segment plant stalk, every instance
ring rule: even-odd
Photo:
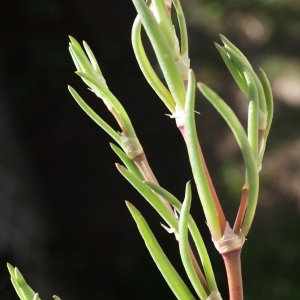
[[[226,270],[228,282],[230,300],[243,300],[243,286],[242,282],[241,263],[240,259],[241,249],[238,249],[227,253],[223,253],[222,255],[224,262]]]
[[[159,185],[159,184],[147,160],[145,153],[141,153],[141,154],[132,159],[132,160],[138,168],[142,174],[146,181],[148,181],[156,184]],[[198,277],[203,286],[203,287],[208,294],[210,293],[206,280],[191,248],[189,250],[193,266],[196,271]],[[161,200],[164,204],[172,213],[177,222],[179,222],[178,221],[175,216],[170,204],[162,197],[158,194],[153,191]]]

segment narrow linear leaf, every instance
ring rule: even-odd
[[[77,59],[76,58],[76,57],[71,48],[70,47],[68,48],[72,59],[75,65],[76,69],[76,70],[80,70],[81,68],[81,67]]]
[[[165,36],[168,43],[171,48],[174,48],[174,34],[172,22],[166,5],[164,0],[152,0],[150,8],[154,15]]]
[[[147,247],[155,263],[165,279],[171,289],[177,298],[181,300],[186,299],[196,299],[191,293],[170,262],[164,253],[156,239],[147,223],[139,211],[130,203],[126,201],[126,204],[135,221]]]
[[[212,235],[216,240],[222,237],[221,229],[211,193],[205,172],[203,162],[200,155],[199,150],[199,144],[195,124],[194,110],[195,98],[195,79],[192,71],[190,71],[188,84],[187,97],[185,108],[185,126],[186,142],[188,151],[189,159],[191,164],[193,175],[197,188],[200,199],[205,215],[208,225]]]
[[[248,60],[240,50],[233,44],[223,35],[220,34],[220,37],[225,46],[226,49],[230,49],[232,50],[239,56],[243,59],[245,66],[251,69],[253,68]]]
[[[185,269],[190,281],[192,284],[197,294],[202,300],[206,300],[208,296],[205,291],[197,275],[192,262],[190,255],[189,249],[188,234],[188,230],[189,212],[191,204],[191,192],[190,183],[187,183],[186,187],[185,196],[180,215],[179,224],[179,228],[178,232],[179,236],[179,245],[180,255]]]
[[[15,270],[15,277],[22,295],[23,295],[26,300],[30,300],[34,298],[35,293],[29,286],[20,272],[16,267]]]
[[[231,129],[237,141],[242,153],[245,162],[249,186],[248,204],[247,209],[241,231],[241,236],[246,236],[251,226],[254,216],[257,203],[259,183],[258,176],[258,172],[255,159],[250,145],[248,141],[247,136],[241,124],[234,113],[231,109],[218,95],[205,85],[202,82],[197,85],[201,92],[206,98],[215,108],[221,115],[227,123]]]
[[[83,40],[83,44],[86,52],[93,67],[94,71],[98,73],[101,77],[102,75],[102,73],[99,66],[97,61],[91,49],[88,44],[84,41]]]
[[[244,74],[247,82],[248,88],[248,98],[249,102],[248,113],[248,139],[253,152],[255,158],[257,159],[258,157],[258,143],[259,121],[259,100],[258,93],[255,81],[250,72],[246,69],[244,69]]]
[[[40,294],[36,293],[33,298],[33,300],[40,300],[39,295]]]
[[[134,52],[140,68],[143,74],[150,85],[164,103],[173,115],[175,111],[175,103],[173,98],[171,94],[167,88],[162,83],[153,69],[148,59],[143,46],[141,38],[141,26],[142,24],[139,16],[137,16],[134,22],[132,30],[132,43]]]
[[[15,272],[13,266],[11,264],[7,263],[7,267],[11,277],[15,278]]]
[[[73,37],[69,35],[70,36],[68,36],[72,44],[77,48],[82,50],[83,51],[79,42]]]
[[[261,68],[260,70],[260,78],[264,91],[266,99],[267,111],[268,115],[267,118],[267,122],[266,129],[263,142],[261,151],[259,157],[258,165],[260,165],[262,161],[265,152],[266,144],[270,129],[272,123],[274,108],[273,97],[270,83],[265,73]]]
[[[168,225],[176,231],[178,230],[178,225],[177,220],[176,220],[174,215],[164,204],[152,191],[144,182],[137,178],[137,177],[124,167],[118,164],[116,164],[116,166],[119,171],[136,189],[154,208],[161,216],[165,221]]]
[[[111,143],[110,144],[110,145],[114,152],[115,152],[125,165],[128,170],[133,174],[140,180],[143,181],[144,179],[143,175],[141,173],[138,168],[132,161],[120,148],[115,145]]]
[[[21,300],[27,300],[23,294],[22,295],[21,289],[20,289],[17,281],[16,278],[12,277],[11,276],[11,281],[14,287],[17,294]]]
[[[173,2],[176,12],[178,20],[180,31],[180,40],[181,48],[180,46],[181,54],[182,55],[183,55],[187,52],[188,54],[188,37],[186,23],[183,11],[179,0],[173,0]]]
[[[265,73],[261,68],[260,71],[260,79],[264,90],[266,101],[268,115],[266,131],[265,138],[268,136],[272,122],[274,109],[274,105],[272,91],[270,83]]]
[[[130,137],[135,138],[136,138],[136,135],[131,122],[125,110],[121,104],[117,99],[104,84],[100,82],[97,78],[86,73],[80,72],[76,72],[76,74],[88,81],[101,91],[105,98],[115,109],[122,120]]]
[[[246,97],[247,99],[247,85],[244,79],[240,73],[238,71],[235,66],[235,65],[229,57],[224,49],[219,44],[215,43],[215,45],[221,56],[231,74],[237,84],[243,93]]]
[[[230,55],[230,57],[236,64],[242,73],[244,68],[248,70],[251,74],[255,81],[257,87],[259,99],[259,107],[262,112],[266,113],[267,109],[266,108],[266,101],[264,91],[261,83],[258,77],[251,66],[249,67],[245,60],[241,57],[234,51],[232,49],[226,48],[226,52]]]
[[[146,3],[142,0],[132,0],[135,7],[141,19],[143,25],[149,38],[163,73],[169,89],[179,109],[183,109],[186,95],[186,90],[179,71],[177,67],[170,47],[160,27],[156,21],[152,13]]]
[[[68,86],[68,88],[71,94],[76,101],[79,105],[94,122],[95,122],[105,131],[121,146],[122,145],[120,137],[118,133],[113,129],[101,118],[93,111],[79,95],[72,87]]]
[[[76,59],[77,62],[80,68],[78,70],[89,74],[93,74],[94,70],[90,62],[86,56],[86,55],[80,45],[77,43],[80,46],[76,46],[72,43],[70,43],[69,46],[70,52],[72,52],[72,53]]]
[[[205,245],[201,235],[195,222],[190,214],[188,224],[192,237],[194,241],[200,258],[202,263],[206,278],[210,291],[218,291],[218,290],[213,270],[209,256]],[[162,197],[166,200],[176,209],[178,213],[181,213],[182,204],[176,197],[166,190],[160,186],[156,184],[151,182],[145,181],[145,184]]]

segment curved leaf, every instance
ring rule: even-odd
[[[171,289],[175,295],[179,300],[187,299],[196,299],[191,293],[170,262],[161,248],[151,230],[147,223],[139,211],[130,203],[126,200],[126,204],[135,221],[149,251],[154,261]]]

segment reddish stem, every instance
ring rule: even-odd
[[[246,210],[247,207],[249,190],[244,188],[242,190],[242,195],[240,204],[239,208],[235,222],[233,230],[235,234],[239,235],[242,224]]]
[[[241,249],[240,249],[230,252],[226,253],[222,254],[222,255],[225,265],[227,275],[229,290],[230,300],[243,300],[243,287],[242,280],[241,267],[241,263],[240,259]]]

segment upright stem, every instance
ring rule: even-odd
[[[243,287],[242,280],[241,267],[241,263],[240,259],[241,249],[239,249],[227,253],[223,253],[222,255],[225,265],[228,280],[229,290],[230,300],[243,300]]]

